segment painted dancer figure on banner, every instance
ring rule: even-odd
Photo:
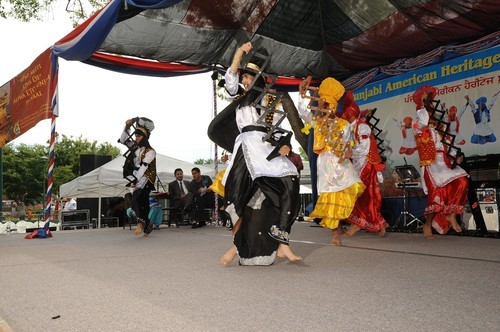
[[[411,155],[416,152],[417,149],[412,127],[413,123],[413,119],[410,117],[405,117],[402,122],[398,121],[395,117],[393,120],[396,125],[401,131],[403,139],[399,150],[399,154]]]
[[[225,87],[229,95],[237,98],[213,119],[208,129],[208,135],[216,144],[233,153],[232,157],[223,177],[225,211],[230,215],[233,226],[233,244],[220,260],[221,265],[229,265],[238,254],[240,265],[272,265],[277,257],[295,261],[303,258],[293,253],[289,244],[289,233],[300,209],[299,181],[296,167],[286,157],[290,150],[289,145],[275,146],[263,139],[267,133],[267,127],[260,121],[265,109],[257,108],[254,103],[261,94],[259,90],[266,88],[266,81],[261,74],[259,59],[251,59],[256,63],[250,62],[238,73],[244,54],[249,54],[253,47],[249,41],[238,48],[225,75]],[[259,105],[271,109],[275,104],[274,95],[266,94]],[[278,114],[270,109],[265,118],[266,124],[275,124],[279,119]],[[271,159],[271,154],[278,148],[279,154]],[[240,76],[244,92],[241,91]]]
[[[382,199],[379,183],[383,183],[383,178],[382,171],[386,168],[383,162],[378,149],[377,142],[370,126],[365,120],[372,110],[365,110],[360,117],[359,112],[355,107],[351,107],[344,110],[342,117],[355,125],[354,133],[355,137],[355,142],[351,159],[355,169],[366,188],[356,202],[354,209],[348,219],[351,224],[349,228],[344,235],[348,237],[353,235],[361,229],[374,233],[378,231],[380,236],[384,236],[388,225],[381,213]]]
[[[476,123],[476,127],[473,134],[471,138],[471,143],[476,144],[485,144],[489,142],[496,142],[496,137],[493,131],[490,126],[491,118],[491,110],[495,102],[500,91],[492,96],[491,100],[487,106],[487,98],[484,96],[480,97],[476,100],[477,108],[467,94],[465,97],[467,103],[470,107],[474,118],[474,122]]]
[[[424,236],[429,239],[433,238],[432,227],[440,234],[446,234],[451,227],[458,233],[463,232],[456,219],[456,214],[461,214],[467,198],[468,182],[468,174],[458,166],[451,168],[452,164],[447,155],[447,147],[442,142],[442,137],[436,129],[435,124],[430,118],[431,109],[430,104],[436,95],[436,89],[431,86],[422,86],[413,94],[413,99],[416,104],[417,114],[417,120],[414,126],[414,130],[421,167],[422,188],[427,195],[427,205],[425,209],[425,223],[423,227]]]
[[[316,205],[309,218],[321,218],[320,225],[332,230],[332,239],[331,243],[337,246],[341,245],[340,234],[340,221],[347,219],[353,210],[356,201],[365,190],[365,186],[359,177],[352,163],[349,159],[352,154],[351,148],[353,143],[352,129],[348,121],[335,115],[339,100],[344,95],[345,89],[342,84],[333,78],[329,77],[323,80],[317,90],[319,97],[318,111],[314,114],[308,105],[307,99],[305,98],[309,83],[306,79],[300,83],[298,109],[299,114],[304,121],[309,122],[314,129],[314,152],[318,154],[317,163],[317,183],[319,195]],[[350,106],[344,99],[344,111]]]
[[[464,145],[466,142],[465,138],[460,132],[460,120],[462,116],[466,110],[467,104],[457,113],[458,110],[456,106],[452,106],[447,109],[445,103],[441,103],[442,107],[446,114],[446,121],[449,122],[449,133],[455,136],[455,145]],[[448,141],[450,139],[447,137]]]

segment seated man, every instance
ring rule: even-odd
[[[190,215],[192,208],[194,193],[192,192],[190,182],[186,180],[183,180],[183,169],[177,168],[174,172],[175,180],[169,183],[168,188],[170,203],[170,207],[176,209],[180,209],[182,212],[182,219],[186,214]],[[173,219],[175,212],[171,211],[169,218],[171,220]]]
[[[114,199],[110,201],[109,205],[109,209],[107,213],[107,217],[110,218],[117,218],[118,222],[118,225],[110,223],[109,222],[108,226],[118,226],[120,227],[124,226],[125,222],[126,214],[126,207],[125,198],[121,197],[120,198]]]
[[[68,201],[64,204],[63,210],[66,211],[72,211],[77,209],[77,203],[75,198],[70,198],[66,200]],[[64,203],[64,200],[63,201]]]
[[[201,171],[198,167],[194,167],[191,171],[193,178],[191,182],[191,188],[195,195],[194,197],[195,211],[195,222],[192,226],[193,228],[202,227],[206,225],[206,221],[209,221],[209,217],[205,209],[208,208],[215,208],[215,199],[214,192],[209,188],[212,184],[212,180],[209,176],[205,175],[201,175]]]

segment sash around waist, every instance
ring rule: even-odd
[[[266,127],[260,126],[250,125],[242,128],[242,133],[253,131],[258,131],[266,133],[268,132]]]

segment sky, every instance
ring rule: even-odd
[[[213,158],[214,146],[207,136],[206,132],[214,113],[214,106],[211,73],[198,74],[171,78],[159,78],[117,73],[78,62],[59,59],[59,116],[56,121],[56,131],[61,135],[79,137],[100,143],[108,142],[125,152],[125,147],[117,142],[127,119],[138,116],[150,118],[155,122],[155,128],[151,135],[150,142],[157,152],[181,160],[191,162],[201,158],[206,159]],[[72,30],[68,14],[61,13],[56,16],[50,14],[42,21],[23,23],[12,20],[0,19],[0,34],[3,46],[0,55],[0,86],[9,81],[32,63],[38,55]],[[50,138],[50,120],[43,120],[26,133],[12,141],[15,144],[45,144]],[[218,99],[220,112],[227,103]]]

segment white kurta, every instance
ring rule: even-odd
[[[451,121],[448,117],[448,122],[450,123],[449,128],[449,130],[450,134],[455,135],[455,144],[461,145],[465,144],[465,138],[459,131],[459,126],[458,124],[467,107],[467,103],[460,111],[459,114],[456,115],[456,119]]]
[[[155,159],[156,153],[154,149],[151,149],[145,154],[144,159],[141,159],[141,156],[146,148],[144,147],[140,147],[135,150],[134,163],[135,167],[139,169],[133,171],[133,175],[137,178],[137,182],[135,188],[140,188],[140,189],[144,188],[148,181],[147,177],[143,175],[147,169],[149,164]],[[126,145],[130,148],[134,143],[129,140],[129,135],[130,129],[125,128],[120,138],[120,142],[125,145]],[[148,164],[144,166],[142,163]]]
[[[261,116],[257,113],[257,109],[251,106],[241,106],[236,109],[236,120],[238,128],[240,132],[236,139],[233,154],[237,153],[238,149],[242,149],[247,167],[253,180],[261,176],[272,177],[282,177],[292,175],[299,176],[295,166],[286,156],[279,156],[270,160],[270,161],[265,158],[276,148],[268,142],[264,142],[263,139],[266,135],[266,133],[258,131],[241,132],[243,127],[250,126],[263,126],[257,122]],[[238,88],[238,75],[229,68],[225,75],[226,83],[226,88],[230,94],[235,95]],[[228,175],[232,167],[233,161],[232,159],[223,177],[222,183],[225,184]],[[279,119],[276,113],[274,119],[274,124]],[[265,99],[263,99],[261,104],[265,105]]]
[[[421,182],[424,193],[427,194],[428,192],[424,177],[426,171],[432,183],[435,188],[444,186],[456,179],[468,175],[463,169],[458,166],[452,169],[445,163],[444,154],[444,147],[441,141],[441,137],[437,131],[433,128],[429,128],[432,138],[435,143],[436,151],[436,161],[430,165],[421,167]],[[421,130],[427,126],[429,121],[429,115],[425,109],[417,110],[417,126],[416,131]]]
[[[319,193],[328,192],[338,192],[348,188],[354,184],[361,181],[351,161],[347,159],[340,163],[340,158],[335,155],[331,150],[320,152],[317,159],[317,187]],[[301,118],[307,121],[312,121],[312,115],[310,111],[307,107],[306,99],[299,95],[298,112]],[[351,134],[354,123],[350,124],[344,129],[343,140],[350,143],[353,139]],[[314,121],[310,124],[314,129]]]
[[[416,143],[415,138],[413,134],[412,128],[405,128],[404,124],[400,123],[398,120],[393,118],[394,123],[401,132],[401,137],[402,135],[403,140],[401,144],[401,148],[410,149],[415,149],[416,147]],[[403,134],[403,130],[407,132]]]
[[[452,169],[445,163],[444,154],[444,147],[440,140],[442,139],[435,129],[430,129],[437,150],[435,163],[428,166],[422,166],[421,171],[422,177],[425,169],[428,174],[431,181],[434,187],[442,187],[450,183],[456,179],[464,176],[468,176],[464,170],[458,166]],[[425,193],[427,194],[427,188],[425,182],[426,181],[422,181],[422,186]]]
[[[364,123],[360,123],[357,127],[357,135],[359,138],[359,143],[357,140],[352,150],[352,155],[351,160],[352,158],[353,165],[357,173],[360,174],[367,163],[368,159],[368,153],[369,155],[371,141],[370,140],[371,133],[371,129],[368,125]]]

